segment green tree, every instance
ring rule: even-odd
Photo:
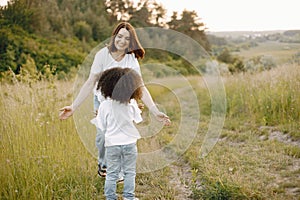
[[[153,23],[161,27],[165,27],[166,26],[166,22],[165,20],[167,11],[166,10],[163,6],[162,4],[157,4],[159,3],[154,2],[154,7],[152,11],[152,18],[155,18],[151,21],[155,21]]]
[[[3,25],[10,26],[19,26],[21,27],[29,32],[33,32],[33,29],[32,24],[34,24],[34,20],[33,15],[34,17],[34,12],[32,9],[28,9],[28,7],[26,3],[26,0],[10,0],[12,1],[8,1],[8,5],[5,7],[1,7],[0,11],[0,15],[1,19]]]
[[[233,63],[233,57],[230,52],[226,47],[224,50],[223,48],[223,51],[217,56],[217,60],[221,62],[227,63],[228,64]]]
[[[151,17],[151,13],[149,9],[148,10],[149,4],[147,0],[145,1],[141,1],[139,2],[137,7],[131,7],[129,10],[129,18],[130,16],[129,22],[135,27],[146,27],[151,26],[151,22],[150,21]]]
[[[75,34],[80,40],[87,41],[91,38],[92,38],[92,30],[90,26],[84,21],[80,21],[76,22],[74,26],[74,30]]]
[[[107,0],[106,3],[106,9],[110,16],[110,20],[109,20],[111,24],[113,24],[117,21],[122,20],[128,20],[129,17],[128,8],[132,8],[133,6],[133,1],[127,0]]]
[[[171,19],[167,24],[169,28],[180,32],[185,34],[189,36],[198,42],[208,51],[210,51],[210,45],[206,36],[205,32],[205,27],[203,23],[200,20],[196,12],[194,11],[190,11],[184,10],[181,15],[180,17],[179,17],[177,12],[173,12]]]
[[[233,56],[227,48],[226,48],[217,56],[217,60],[224,63],[228,64],[229,66],[228,68],[231,73],[241,72],[246,71],[245,66],[242,60],[242,59],[237,56]]]

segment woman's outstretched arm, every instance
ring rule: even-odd
[[[155,116],[156,116],[157,120],[163,122],[164,124],[164,125],[168,126],[172,123],[171,122],[168,116],[164,113],[160,111],[159,111],[152,98],[149,91],[148,90],[145,86],[142,87],[143,93],[142,100],[144,104],[148,107],[149,111]]]
[[[59,114],[59,118],[63,120],[68,118],[73,115],[73,114],[75,111],[82,103],[88,96],[92,91],[99,77],[99,74],[95,74],[91,73],[90,74],[88,78],[81,88],[80,91],[77,96],[73,102],[70,106],[66,106],[60,109],[61,113]]]

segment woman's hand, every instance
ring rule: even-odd
[[[163,123],[165,127],[166,126],[170,126],[171,124],[171,122],[169,118],[165,113],[160,112],[156,114],[156,116],[157,120]]]
[[[70,106],[66,106],[60,109],[61,113],[59,114],[59,118],[62,120],[64,120],[68,118],[73,115],[74,111],[72,107]]]
[[[93,90],[94,87],[96,83],[100,76],[100,72],[99,74],[96,74],[90,73],[89,77],[85,82],[81,88],[79,93],[71,105],[72,106],[66,106],[60,109],[60,111],[63,111],[59,114],[59,118],[62,120],[64,120],[72,116],[75,111],[83,102]]]

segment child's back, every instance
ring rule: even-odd
[[[100,105],[96,119],[94,122],[105,134],[105,142],[107,165],[107,172],[105,184],[105,195],[108,200],[117,199],[116,190],[116,183],[119,177],[120,170],[122,167],[124,174],[124,184],[123,195],[124,199],[132,200],[136,199],[134,194],[135,188],[136,167],[137,151],[136,141],[141,137],[133,122],[138,123],[142,121],[141,112],[137,105],[136,101],[142,98],[142,90],[143,84],[141,78],[134,70],[127,68],[113,68],[103,72],[103,73],[98,83],[97,90],[101,90],[102,95],[106,98]]]

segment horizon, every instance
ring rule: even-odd
[[[280,29],[274,30],[276,29],[272,30],[253,30],[255,31],[251,30],[238,30],[234,31],[236,30],[230,31],[231,30],[217,31],[205,31],[208,33],[214,33],[229,32],[253,32],[253,33],[260,32],[282,32],[294,30],[298,31],[299,30],[300,32],[300,28],[298,29]]]

